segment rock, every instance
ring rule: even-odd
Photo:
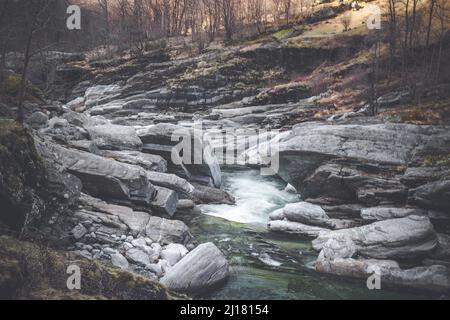
[[[291,221],[303,223],[309,225],[325,227],[329,226],[329,218],[324,210],[319,206],[315,205],[305,202],[299,202],[286,205],[283,210],[284,217]]]
[[[378,98],[377,101],[378,105],[385,108],[387,107],[391,107],[397,105],[401,103],[404,103],[410,100],[411,96],[409,90],[405,90],[403,91],[397,91],[388,93]]]
[[[120,86],[116,85],[101,85],[88,88],[85,93],[85,105],[89,108],[101,104],[106,103],[112,100],[120,95],[121,90]]]
[[[280,161],[280,176],[298,189],[304,179],[310,175],[325,161],[338,158],[342,158],[377,163],[384,163],[394,165],[405,165],[410,159],[412,152],[419,142],[421,130],[420,126],[404,124],[389,124],[355,125],[346,124],[340,125],[326,125],[322,123],[313,123],[309,122],[295,126],[289,136],[281,140],[279,149]]]
[[[195,189],[193,185],[192,185],[184,179],[177,176],[173,174],[162,173],[158,172],[147,172],[147,177],[150,182],[155,185],[171,189],[177,192],[180,196],[184,196],[191,197]]]
[[[48,116],[42,112],[39,111],[37,112],[32,113],[26,121],[33,129],[40,129],[48,126]]]
[[[105,247],[104,249],[103,247],[103,252],[106,254],[110,255],[114,255],[114,254],[118,253],[118,251],[109,247]]]
[[[137,137],[136,131],[133,127],[127,126],[122,126],[110,124],[104,124],[106,125],[101,125],[89,127],[86,128],[90,136],[92,141],[96,144],[98,148],[102,149],[117,150],[140,150],[142,147],[142,143],[138,136]]]
[[[448,210],[450,207],[450,179],[444,179],[437,181],[431,182],[409,191],[408,202],[414,204],[428,208],[433,208],[439,210]]]
[[[373,221],[378,221],[399,218],[401,218],[412,215],[425,215],[428,213],[424,210],[413,208],[402,208],[380,207],[374,207],[361,210],[361,216],[364,220]]]
[[[127,260],[123,255],[119,253],[116,253],[111,255],[111,262],[113,265],[122,269],[127,269],[129,268],[129,264]]]
[[[131,233],[136,236],[144,232],[150,218],[149,214],[145,212],[134,211],[130,208],[113,204],[109,204],[98,199],[93,198],[88,196],[81,197],[81,202],[85,205],[89,207],[104,213],[107,215],[116,217],[127,226]]]
[[[138,130],[138,134],[144,144],[144,151],[147,145],[164,145],[174,147],[174,146],[181,147],[185,146],[191,148],[188,150],[183,150],[182,162],[191,175],[207,176],[212,178],[214,186],[219,188],[221,184],[221,172],[219,164],[217,160],[214,156],[207,140],[203,136],[203,132],[199,130],[194,130],[171,124],[160,124],[146,127]],[[172,152],[166,158],[167,161],[172,163]],[[202,161],[197,161],[198,157]]]
[[[176,220],[168,220],[163,218],[152,216],[149,221],[147,225],[145,230],[146,236],[150,238],[152,241],[162,243],[160,244],[180,243],[184,244],[188,243],[191,239],[188,228],[184,222]]]
[[[438,241],[438,245],[436,249],[431,253],[430,257],[434,259],[442,260],[446,260],[450,261],[450,236],[445,234],[438,233],[437,236]]]
[[[446,176],[450,176],[450,169],[446,169],[445,167],[408,167],[404,174],[401,178],[401,182],[408,187],[412,189],[428,183],[434,181],[438,180]]]
[[[84,103],[84,97],[77,97],[66,104],[66,107],[73,111],[78,112],[83,112],[85,108]]]
[[[193,200],[197,203],[208,204],[228,204],[233,205],[235,204],[235,200],[232,195],[225,191],[224,190],[208,187],[201,185],[195,184],[194,186],[195,188],[193,196]]]
[[[323,232],[327,232],[331,230],[324,228],[315,226],[311,226],[300,223],[283,220],[283,221],[279,220],[269,221],[268,226],[269,230],[274,232],[278,232],[307,237],[315,238],[319,236]]]
[[[158,278],[162,276],[163,276],[164,272],[163,269],[159,263],[157,264],[150,264],[146,266],[146,269],[155,274]]]
[[[284,215],[284,211],[283,209],[279,209],[277,210],[276,210],[269,215],[269,220],[273,221],[274,220],[282,220],[286,217]]]
[[[150,203],[155,196],[156,190],[148,180],[145,170],[139,167],[122,163],[85,152],[61,147],[51,143],[40,143],[38,150],[41,156],[60,165],[70,173],[78,177],[83,182],[83,190],[94,196],[105,197],[131,201],[139,203]]]
[[[284,190],[286,192],[293,194],[297,194],[297,192],[296,188],[289,184],[288,184]]]
[[[299,188],[300,192],[304,198],[328,198],[328,204],[337,205],[351,203],[358,201],[367,206],[374,206],[392,204],[406,205],[407,191],[404,185],[396,178],[389,177],[389,173],[383,174],[377,167],[373,166],[353,164],[328,163],[319,167],[309,176],[304,180]]]
[[[341,251],[337,251],[333,254],[328,254],[334,258],[350,258],[357,254],[365,257],[381,259],[398,259],[417,258],[425,255],[429,253],[436,247],[437,243],[436,235],[433,227],[428,217],[422,216],[409,216],[404,218],[380,221],[369,225],[348,229],[320,233],[318,237],[313,241],[313,248],[316,250],[322,250],[333,251],[335,242],[344,243],[343,237],[348,239],[346,241],[353,243],[356,249],[350,256],[350,250],[347,255],[341,256]]]
[[[75,239],[78,240],[84,237],[88,231],[87,230],[82,224],[78,224],[78,225],[74,227],[71,231],[72,234]]]
[[[171,217],[175,214],[177,206],[178,200],[178,196],[176,192],[172,190],[166,188],[160,187],[155,187],[157,193],[155,199],[151,202],[150,207],[158,213],[165,214]]]
[[[161,252],[161,258],[165,260],[169,263],[169,265],[173,266],[179,261],[189,252],[183,245],[179,244],[170,244],[164,248]]]
[[[63,118],[53,117],[55,118],[51,118],[48,122],[48,126],[51,128],[60,128],[68,126],[69,124],[67,120]]]
[[[130,261],[137,264],[142,266],[145,267],[151,263],[150,259],[148,254],[143,251],[142,250],[133,248],[133,249],[128,250],[126,253],[126,258]]]
[[[171,290],[179,292],[196,293],[214,288],[225,281],[229,275],[229,269],[227,261],[219,249],[213,243],[206,243],[200,245],[195,249],[189,253],[169,270],[161,280],[161,283]]]
[[[192,200],[188,199],[179,199],[177,206],[177,211],[193,210],[195,208],[195,204]]]
[[[150,171],[163,172],[167,172],[167,161],[160,156],[143,153],[136,151],[111,151],[102,151],[102,156],[114,159],[121,162],[133,165],[137,165],[140,166],[146,170]]]
[[[397,287],[410,288],[435,292],[440,293],[448,292],[450,288],[450,282],[449,271],[445,266],[437,265],[422,267],[417,267],[405,270],[400,268],[397,262],[390,260],[351,259],[344,259],[341,258],[333,260],[318,260],[315,265],[315,271],[329,273],[341,276],[348,276],[363,279],[365,279],[377,273],[380,277],[381,288],[388,287]]]

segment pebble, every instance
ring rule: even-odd
[[[116,254],[117,252],[118,251],[109,247],[107,247],[103,249],[103,252],[106,254],[113,255],[111,254]]]

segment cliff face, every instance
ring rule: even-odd
[[[38,188],[45,185],[45,169],[34,148],[32,139],[23,128],[12,122],[8,121],[4,121],[0,126],[0,201],[2,208],[0,215],[0,221],[10,228],[16,231],[21,231],[23,227],[40,217],[45,213],[45,206],[44,202],[46,197]]]

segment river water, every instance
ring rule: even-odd
[[[257,169],[235,168],[223,169],[223,188],[232,194],[236,199],[236,205],[202,205],[197,212],[181,215],[181,219],[187,223],[198,242],[213,242],[223,251],[230,263],[231,275],[227,283],[218,289],[203,296],[208,299],[377,299],[411,299],[431,298],[423,294],[388,290],[384,288],[380,290],[369,290],[364,280],[341,278],[330,275],[319,274],[310,269],[318,254],[312,249],[310,240],[280,235],[268,232],[266,226],[269,214],[288,203],[300,201],[298,196],[284,192],[285,183],[274,177],[262,177]]]

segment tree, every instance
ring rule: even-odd
[[[52,0],[36,0],[26,4],[23,9],[25,15],[24,20],[26,32],[26,37],[24,53],[24,59],[19,88],[18,103],[18,120],[21,124],[24,119],[24,114],[23,105],[27,88],[27,76],[28,68],[31,57],[38,53],[39,51],[32,52],[34,38],[36,34],[43,30],[50,20],[47,10],[51,8]]]
[[[352,18],[351,13],[347,12],[341,17],[340,21],[344,28],[344,32],[346,32],[348,31],[351,24],[351,22]]]

